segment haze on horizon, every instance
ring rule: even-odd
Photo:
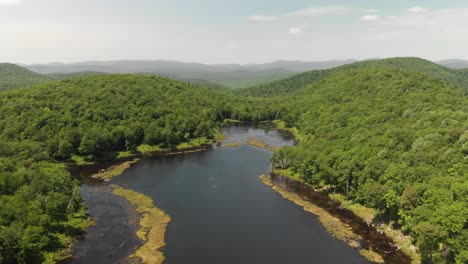
[[[244,0],[234,1],[188,0],[156,1],[106,0],[101,1],[87,0],[0,0],[0,61],[19,63],[38,63],[119,60],[172,60],[213,64],[238,63],[264,63],[279,60],[293,60],[310,61],[377,58],[404,56],[415,56],[431,60],[456,59],[468,59],[468,2],[461,0],[429,1],[410,1],[398,0],[390,2],[363,0],[352,1],[340,0],[296,0],[292,1]]]

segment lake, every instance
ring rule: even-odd
[[[163,250],[168,264],[204,263],[326,263],[367,263],[359,253],[343,242],[332,237],[321,225],[315,216],[306,212],[300,207],[283,198],[260,180],[259,175],[269,173],[272,152],[245,144],[234,147],[216,148],[208,151],[186,154],[158,157],[142,160],[117,178],[113,179],[111,183],[142,193],[152,198],[157,206],[171,216],[172,220],[168,226],[166,234],[167,245]],[[229,136],[226,143],[244,143],[250,138],[261,140],[271,146],[291,145],[293,141],[282,132],[247,126],[231,126],[223,130]]]

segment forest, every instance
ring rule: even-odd
[[[425,262],[448,263],[468,263],[468,101],[467,97],[468,77],[463,70],[452,70],[418,58],[399,58],[355,63],[328,70],[311,71],[272,83],[234,91],[202,86],[149,75],[87,75],[0,92],[0,263],[40,263],[60,258],[60,252],[74,235],[84,231],[87,224],[78,184],[64,169],[66,165],[81,159],[97,160],[111,153],[136,152],[141,144],[169,149],[194,139],[214,139],[225,119],[245,121],[266,121],[281,120],[290,128],[297,128],[300,134],[298,145],[277,150],[272,161],[275,168],[295,176],[303,182],[314,185],[329,185],[331,191],[347,195],[348,199],[379,210],[381,219],[394,222],[411,235]],[[19,82],[14,87],[31,85]]]
[[[31,71],[27,69],[14,64],[6,63],[0,63],[0,91],[4,90],[17,88],[31,85],[45,82],[49,80],[48,78],[40,74]]]
[[[444,81],[450,84],[463,88],[468,91],[468,69],[451,69],[420,58],[389,58],[391,59],[374,60],[370,60],[348,64],[330,69],[309,71],[281,80],[237,90],[236,93],[243,96],[266,97],[271,97],[289,94],[318,80],[325,78],[331,74],[339,72],[346,71],[356,68],[372,68],[381,67],[403,69],[427,75]]]

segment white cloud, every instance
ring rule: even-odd
[[[368,8],[370,9],[365,9],[360,13],[365,14],[374,14],[378,12],[379,10],[372,8]]]
[[[23,1],[19,0],[0,0],[0,6],[3,5],[11,6],[16,5],[22,4],[20,3]]]
[[[290,15],[295,16],[306,16],[315,17],[331,15],[341,15],[349,13],[351,10],[351,8],[344,6],[323,6],[319,7],[311,7],[298,10],[290,14]]]
[[[292,27],[290,28],[288,33],[292,35],[296,35],[302,33],[302,28],[298,27]]]
[[[409,9],[408,8],[408,12],[416,14],[424,13],[428,12],[426,11],[429,11],[424,8],[419,6],[414,6],[416,7],[413,7]]]
[[[248,20],[253,21],[262,22],[266,22],[275,21],[279,20],[279,17],[277,16],[259,15],[253,15],[248,17]]]
[[[448,32],[461,27],[466,28],[468,24],[468,8],[455,8],[434,10],[430,10],[419,7],[412,7],[406,12],[399,15],[380,17],[379,21],[384,25],[398,29],[405,29],[416,28],[427,31],[431,29],[434,33],[438,31],[443,32]]]
[[[365,15],[361,16],[361,20],[366,21],[375,21],[380,19],[380,16],[375,14],[367,14],[369,15]]]

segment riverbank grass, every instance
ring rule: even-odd
[[[358,252],[368,260],[373,263],[385,263],[384,259],[380,255],[373,251],[371,250],[373,249],[367,250],[363,248]]]
[[[122,188],[118,186],[113,186],[113,193],[124,198],[135,207],[137,211],[142,217],[139,223],[140,227],[137,232],[137,236],[144,241],[144,244],[136,250],[132,257],[136,257],[141,259],[142,263],[160,264],[164,262],[165,258],[164,254],[160,250],[165,244],[165,235],[167,226],[171,219],[165,212],[155,206],[151,198],[140,193]]]
[[[122,174],[134,164],[140,160],[136,158],[136,159],[129,161],[127,161],[113,165],[104,170],[102,170],[90,176],[91,178],[100,179],[105,180],[103,181],[108,181],[115,177],[119,176]]]
[[[358,240],[362,240],[362,237],[354,233],[353,232],[351,227],[330,214],[320,207],[310,202],[303,199],[298,195],[287,191],[273,184],[268,176],[263,175],[259,177],[266,185],[271,186],[274,191],[278,193],[284,198],[302,207],[305,211],[316,215],[324,228],[335,237],[340,240],[345,241],[350,246],[354,248],[358,248],[361,246]],[[368,260],[375,263],[383,263],[382,257],[378,254],[370,249],[369,250],[363,249],[359,253]]]
[[[278,147],[271,146],[264,142],[256,139],[254,138],[249,138],[247,142],[250,145],[265,149],[267,150],[274,151],[278,149],[280,148]]]
[[[233,142],[231,143],[224,144],[221,146],[226,147],[237,147],[243,144],[238,142]]]
[[[421,256],[416,252],[416,248],[411,242],[411,238],[400,230],[391,228],[390,224],[382,223],[374,223],[377,212],[375,209],[369,208],[357,203],[350,201],[346,201],[345,197],[340,194],[335,193],[327,195],[333,200],[339,202],[344,208],[348,209],[358,216],[363,219],[369,224],[374,224],[375,228],[380,231],[384,233],[394,241],[403,252],[411,257],[413,264],[417,264],[421,263]]]
[[[264,175],[260,176],[260,178],[266,185],[271,186],[273,190],[280,194],[283,198],[287,199],[300,206],[306,211],[315,215],[318,217],[322,225],[335,237],[350,244],[355,245],[355,247],[360,247],[359,243],[355,244],[358,240],[362,240],[362,237],[353,233],[351,227],[343,223],[338,219],[334,217],[326,211],[318,206],[310,202],[303,199],[298,195],[287,191],[277,186],[273,185],[269,177]]]

